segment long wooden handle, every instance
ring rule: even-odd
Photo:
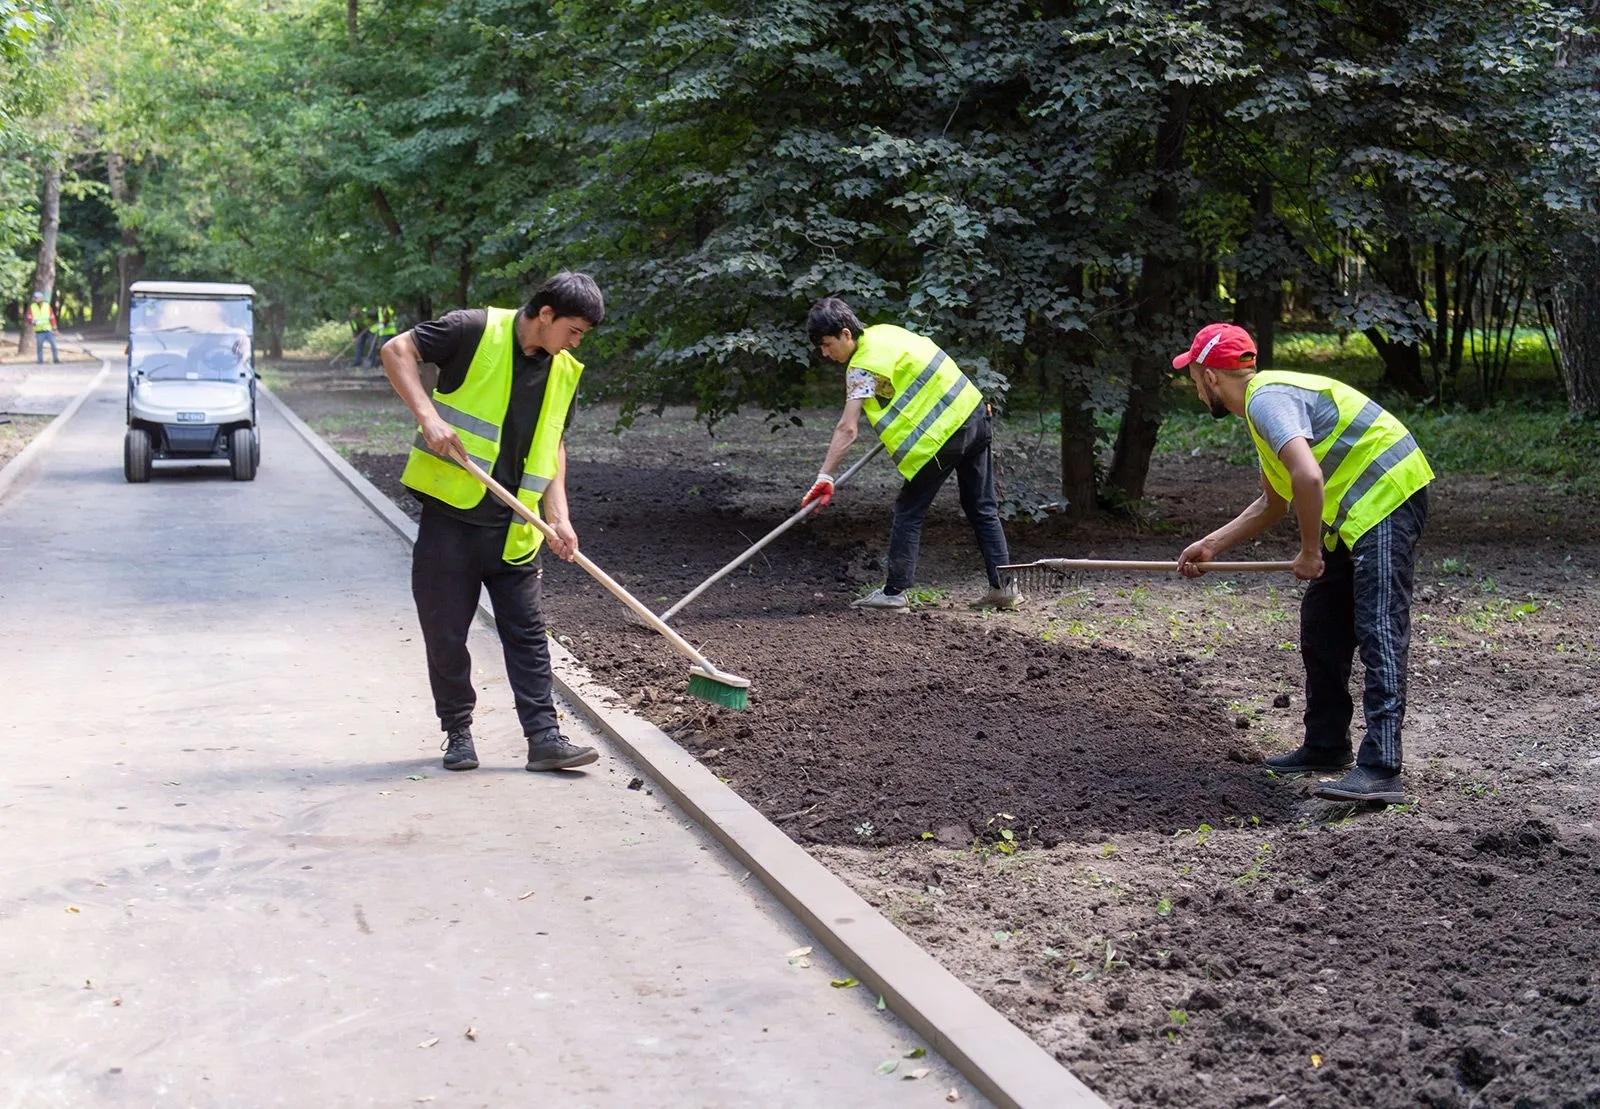
[[[998,567],[999,572],[1028,568],[1045,568],[1063,570],[1117,570],[1178,572],[1178,562],[1072,559],[1043,559],[1032,563]],[[1245,561],[1241,562],[1203,562],[1194,564],[1196,568],[1206,572],[1280,572],[1292,570],[1293,563],[1289,561]]]
[[[745,679],[721,671],[678,634],[584,554],[580,550],[574,553],[573,559],[577,564],[663,637],[677,650],[717,681],[737,685],[749,685]],[[555,530],[462,452],[454,452],[454,459],[518,516],[535,527],[549,540],[557,539]]]
[[[803,506],[782,523],[708,578],[661,615],[663,621],[668,620],[712,585],[742,565],[766,546],[810,514],[817,512],[819,507],[807,504]],[[843,485],[864,465],[884,449],[881,440],[834,482],[835,489]]]

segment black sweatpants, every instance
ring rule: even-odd
[[[913,585],[925,515],[950,472],[956,473],[962,509],[974,529],[991,586],[1001,585],[996,567],[1009,563],[1008,547],[998,513],[991,445],[992,441],[991,421],[986,404],[981,404],[942,447],[914,476],[905,482],[895,502],[890,535],[885,593],[899,594]]]
[[[1341,541],[1334,551],[1326,554],[1324,574],[1307,586],[1301,605],[1301,651],[1306,671],[1305,745],[1338,757],[1347,757],[1351,747],[1350,726],[1354,708],[1349,686],[1355,652],[1359,649],[1365,670],[1364,705],[1366,732],[1357,756],[1358,765],[1385,773],[1399,772],[1402,759],[1401,732],[1405,714],[1415,548],[1427,518],[1427,492],[1424,487],[1358,539],[1352,550]]]
[[[524,735],[532,736],[559,725],[553,700],[550,656],[541,604],[541,573],[537,558],[524,565],[509,565],[502,558],[508,526],[488,527],[467,523],[425,503],[413,552],[412,589],[424,640],[431,688],[442,731],[470,724],[476,700],[467,642],[482,587],[487,587],[494,610],[508,678]]]

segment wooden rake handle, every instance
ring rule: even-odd
[[[762,549],[806,517],[819,511],[819,506],[808,504],[803,506],[783,522],[735,558],[661,614],[662,621],[670,619],[707,589],[746,562]],[[864,465],[884,449],[881,441],[843,473],[833,484],[836,490],[843,485]]]
[[[748,686],[748,680],[719,670],[697,650],[579,550],[574,553],[573,561],[672,645],[678,651],[716,681],[733,686]],[[540,531],[547,540],[556,540],[555,530],[468,457],[462,450],[451,450],[453,459],[476,478],[492,493],[517,515]]]
[[[1075,571],[1115,570],[1133,571],[1178,572],[1178,562],[1122,560],[1059,559],[1043,559],[1032,563],[997,567],[1000,573],[1030,568]],[[1210,562],[1194,563],[1195,567],[1205,572],[1282,572],[1292,570],[1293,563],[1289,561],[1244,561],[1240,562]]]

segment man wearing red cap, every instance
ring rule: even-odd
[[[1293,507],[1302,540],[1292,568],[1307,583],[1301,606],[1300,643],[1306,674],[1305,740],[1297,750],[1265,760],[1277,773],[1349,772],[1339,781],[1320,784],[1316,795],[1335,800],[1402,803],[1401,753],[1415,548],[1427,516],[1427,485],[1434,475],[1416,441],[1398,420],[1357,390],[1329,377],[1255,369],[1256,345],[1246,331],[1232,324],[1211,324],[1196,335],[1190,349],[1172,360],[1175,369],[1187,368],[1200,398],[1218,419],[1234,413],[1245,418],[1261,464],[1262,495],[1231,522],[1185,548],[1178,560],[1179,571],[1192,578],[1203,572],[1196,566],[1267,530]],[[1353,657],[1358,648],[1366,671],[1364,694],[1366,733],[1351,769],[1353,701],[1349,689]]]

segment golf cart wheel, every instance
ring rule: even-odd
[[[124,472],[127,483],[144,483],[149,481],[151,472],[151,440],[148,432],[141,428],[129,428],[125,434],[124,453]]]
[[[259,470],[260,458],[260,437],[258,428],[252,427],[251,431],[252,451],[252,465]]]
[[[232,476],[235,481],[249,481],[255,478],[257,455],[253,429],[248,427],[235,428],[231,434],[230,449]]]

